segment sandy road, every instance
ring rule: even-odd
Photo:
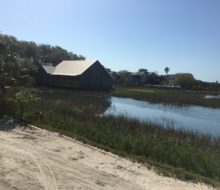
[[[166,177],[160,176],[153,171],[149,170],[141,164],[133,163],[128,160],[104,151],[69,138],[60,136],[56,133],[52,133],[35,127],[29,128],[16,128],[10,131],[0,131],[0,190],[75,190],[79,189],[84,190],[142,190],[146,189],[159,190],[189,190],[193,189],[204,190],[213,189],[205,185],[188,183]]]

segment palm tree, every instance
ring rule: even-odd
[[[170,70],[169,67],[165,67],[164,71],[165,71],[166,74],[168,74]]]

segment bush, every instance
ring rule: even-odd
[[[175,83],[178,84],[183,88],[192,88],[196,82],[192,74],[188,73],[178,73],[177,75],[176,73],[175,79]]]
[[[34,102],[36,98],[35,96],[30,93],[32,92],[25,90],[23,90],[17,93],[16,94],[14,98],[13,103],[14,101],[18,110],[18,121],[24,123],[25,123],[25,119],[24,117],[26,113],[27,112],[29,111],[33,102]]]

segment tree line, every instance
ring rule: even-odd
[[[8,35],[0,34],[0,54],[1,56],[10,54],[18,56],[22,58],[32,59],[34,64],[37,65],[43,63],[52,63],[56,65],[57,64],[63,60],[84,60],[85,58],[84,56],[75,54],[76,53],[69,52],[59,46],[54,46],[43,44],[37,44],[34,42],[22,41],[18,40],[13,36]]]
[[[86,58],[84,56],[75,54],[64,49],[58,46],[54,46],[43,44],[37,44],[34,42],[22,41],[18,40],[13,36],[8,35],[0,34],[0,90],[4,91],[4,87],[18,80],[22,72],[25,74],[25,70],[29,70],[30,75],[32,72],[33,79],[39,65],[45,63],[53,63],[55,66],[63,60],[83,60]],[[158,85],[179,84],[183,88],[219,88],[219,84],[216,80],[216,83],[210,83],[196,80],[192,74],[188,73],[180,73],[173,76],[174,80],[171,75],[167,75],[170,71],[170,67],[165,67],[164,72],[165,70],[166,75],[159,75],[155,72],[150,72],[146,69],[139,69],[137,73],[132,73],[125,70],[110,73],[115,80],[115,84],[120,85],[147,85]]]
[[[166,75],[160,75],[156,72],[150,72],[146,69],[139,69],[137,72],[133,73],[126,70],[122,70],[117,72],[111,72],[115,82],[117,85],[130,86],[135,86],[154,85],[158,85],[174,87],[178,87],[186,89],[196,89],[200,90],[211,89],[215,90],[220,88],[220,83],[219,85],[218,81],[214,82],[206,82],[199,80],[195,79],[195,77],[190,73],[185,73],[167,74],[171,71],[169,67],[165,67],[164,70]]]
[[[41,64],[46,63],[53,63],[55,66],[63,60],[84,60],[85,58],[84,56],[75,54],[64,49],[58,46],[54,46],[42,44],[37,44],[34,42],[22,41],[18,40],[13,36],[8,35],[0,34],[0,90],[4,95],[5,90],[5,86],[10,85],[16,82],[21,82],[21,74],[23,77],[28,69],[29,76],[30,74],[34,77],[35,72],[36,73],[37,69]]]

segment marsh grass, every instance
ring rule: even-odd
[[[132,158],[133,160],[137,160],[158,167],[160,172],[170,176],[175,176],[186,180],[201,181],[203,178],[217,183],[220,179],[220,139],[187,131],[179,130],[172,128],[165,129],[148,123],[140,123],[137,121],[121,117],[117,118],[111,117],[100,117],[82,114],[77,112],[75,116],[73,114],[71,117],[61,116],[55,113],[45,114],[44,120],[34,124],[41,126],[50,126],[52,130],[57,131],[68,136],[75,137],[86,142],[94,145],[109,151]]]
[[[202,90],[204,91],[192,90],[175,89],[163,88],[141,87],[115,87],[115,91],[111,92],[113,96],[124,97],[132,98],[140,100],[145,100],[154,103],[172,104],[177,105],[194,105],[203,106],[207,107],[220,108],[220,99],[204,99],[205,95],[219,95],[220,91],[208,91]]]
[[[32,110],[26,113],[26,120],[30,123],[46,129],[59,132],[60,134],[69,136],[98,147],[143,163],[150,167],[155,167],[158,172],[168,176],[173,176],[185,180],[190,180],[196,182],[203,182],[220,187],[220,139],[212,136],[185,130],[176,129],[171,127],[165,128],[149,122],[141,122],[137,120],[124,117],[103,116],[99,115],[108,107],[110,103],[105,93],[77,92],[67,90],[42,88],[40,89],[34,89],[35,93],[39,98],[39,102],[36,103]],[[40,111],[41,117],[38,116]]]

